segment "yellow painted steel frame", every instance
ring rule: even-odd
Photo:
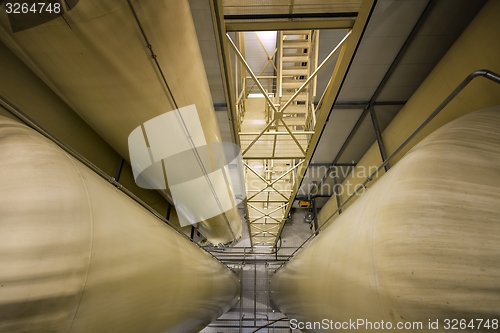
[[[318,32],[310,30],[293,30],[277,32],[277,47],[271,57],[258,33],[255,33],[268,59],[259,75],[254,74],[243,53],[227,34],[227,40],[245,69],[241,74],[235,73],[235,82],[241,75],[245,80],[247,71],[253,80],[253,85],[246,91],[246,81],[242,81],[242,92],[236,91],[239,101],[237,106],[240,141],[243,156],[252,166],[245,162],[247,174],[246,180],[247,188],[247,216],[252,244],[263,246],[273,246],[277,241],[279,236],[278,231],[287,219],[286,209],[292,202],[290,194],[296,178],[293,172],[303,164],[311,134],[314,134],[315,117],[310,115],[315,113],[312,104],[316,92],[315,81],[316,75],[342,46],[350,35],[350,30],[319,66],[317,64]],[[277,66],[273,65],[277,75],[273,76],[261,76],[267,67],[277,53]],[[263,98],[253,102],[247,101],[254,86],[257,86]],[[270,83],[266,90],[258,79],[276,79],[276,91],[272,94],[273,88]],[[244,44],[244,36],[240,32],[239,39],[240,49]],[[247,111],[246,105],[253,105]],[[260,173],[256,168],[262,169]],[[269,189],[269,193],[263,193]]]
[[[242,148],[247,180],[247,197],[245,211],[252,246],[275,246],[286,221],[299,186],[315,147],[318,142],[351,61],[374,6],[375,0],[368,0],[363,2],[355,22],[334,27],[341,28],[351,28],[347,42],[341,41],[340,54],[331,80],[322,99],[319,115],[316,121],[316,109],[309,109],[311,98],[305,97],[305,103],[294,103],[295,111],[290,105],[302,90],[307,96],[316,89],[308,87],[315,75],[322,65],[318,67],[315,52],[310,52],[307,68],[295,65],[290,61],[284,70],[282,63],[288,54],[283,54],[283,45],[288,43],[289,47],[295,42],[306,44],[305,48],[314,48],[313,35],[312,26],[303,27],[298,21],[295,26],[279,27],[275,30],[291,30],[277,32],[278,46],[275,52],[270,55],[259,38],[260,43],[268,58],[267,67],[272,59],[277,58],[276,74],[277,94],[272,94],[270,89],[265,90],[259,80],[264,71],[256,76],[245,59],[243,44],[243,33],[238,34],[239,49],[226,31],[235,31],[234,26],[224,20],[222,1],[214,0],[211,3],[224,83],[226,87],[226,99],[235,140]],[[251,90],[246,90],[246,72],[254,80],[251,88],[257,86],[262,95],[260,109],[263,110],[264,125],[250,128],[241,127],[244,117],[248,117],[249,106],[260,101],[246,99]],[[304,112],[304,124],[290,125],[292,117],[298,118],[294,112]],[[233,51],[237,60],[235,65],[236,73],[232,72],[230,47]],[[306,75],[295,73],[295,69],[306,70]],[[288,97],[282,95],[284,88],[290,92]],[[286,34],[294,35],[288,40]],[[304,111],[296,111],[304,106]],[[314,62],[314,69],[309,65]]]
[[[330,112],[339,92],[345,77],[361,38],[377,0],[367,0],[363,2],[353,27],[349,38],[342,48],[332,78],[325,92],[315,127],[315,133],[313,134],[309,143],[309,147],[304,158],[304,162],[298,170],[296,180],[290,198],[290,203],[293,202],[304,176],[317,144],[327,123]],[[288,216],[292,205],[290,204],[286,208],[284,216]],[[280,235],[284,226],[284,222],[280,227],[278,235]]]
[[[346,19],[326,20],[301,20],[300,23],[296,21],[263,21],[233,22],[226,22],[226,31],[267,31],[290,30],[296,29],[298,24],[300,24],[300,29],[348,29],[352,28],[356,18],[344,18]]]

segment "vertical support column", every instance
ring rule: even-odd
[[[316,198],[312,198],[311,200],[313,211],[313,223],[315,235],[318,235],[319,233],[318,226],[317,209],[316,202]]]
[[[226,32],[223,15],[223,8],[222,1],[216,0],[212,0],[210,4],[212,15],[212,20],[214,24],[216,41],[218,48],[219,63],[221,64],[222,74],[222,79],[224,87],[225,98],[227,103],[228,112],[230,119],[231,134],[235,143],[239,143],[239,137],[238,133],[239,125],[236,121],[238,118],[238,114],[234,97],[235,95],[233,85],[231,84],[232,70],[230,63],[230,53],[227,47],[227,43],[225,37]],[[240,67],[240,73],[244,72],[242,67]]]
[[[333,177],[334,187],[334,194],[336,199],[337,205],[337,206],[339,209],[338,213],[339,215],[342,214],[342,209],[340,208],[341,204],[340,195],[338,190],[338,186],[341,186],[338,182],[337,166],[334,166],[335,170],[335,173]]]
[[[256,327],[257,315],[257,296],[256,292],[257,284],[257,279],[256,262],[254,262],[254,288],[253,292],[254,296],[254,313],[253,317],[254,321],[254,327]]]
[[[382,135],[377,118],[376,113],[373,106],[369,106],[369,110],[372,121],[377,141],[381,156],[383,162],[387,159],[387,156],[384,143],[383,142]],[[390,166],[388,162],[384,167],[385,171],[387,172],[390,168]]]
[[[169,220],[170,218],[172,206],[173,205],[169,202],[167,202],[168,204],[166,216],[166,219]]]
[[[277,99],[277,103],[281,103],[282,91],[282,75],[283,47],[283,33],[282,31],[278,31],[277,45],[278,53],[278,58],[276,62],[277,64],[278,74],[277,72],[276,86],[277,94],[276,92]]]
[[[113,176],[116,181],[119,182],[119,181],[123,167],[124,163],[124,160],[121,156],[120,158],[115,171],[114,176]]]
[[[239,295],[239,333],[243,333],[243,326],[242,328],[243,322],[243,295],[243,271],[245,264],[245,260],[246,248],[244,248],[244,255],[241,267],[240,266],[239,279],[240,284]]]
[[[311,35],[312,37],[312,43],[314,50],[314,56],[313,71],[315,71],[318,66],[319,52],[319,35],[320,31],[318,30],[313,30]],[[314,102],[316,98],[317,82],[317,77],[315,77],[313,83],[313,88],[312,99],[311,103],[315,103]]]

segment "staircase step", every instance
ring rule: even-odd
[[[299,102],[306,102],[307,100],[307,92],[302,92],[304,93],[300,93],[294,100],[294,101]],[[293,93],[282,93],[282,100],[283,102],[287,102],[293,95]]]
[[[283,30],[283,35],[309,35],[311,32],[311,30],[285,30],[284,32]]]
[[[306,67],[298,67],[292,66],[294,67],[283,67],[282,71],[282,75],[285,76],[306,76],[310,73],[308,73],[308,68]]]
[[[289,40],[285,39],[284,41],[283,39],[283,48],[290,48],[301,49],[305,49],[309,48],[309,41],[307,40]]]
[[[282,61],[285,62],[308,62],[309,60],[308,54],[301,55],[293,54],[283,54]]]
[[[300,88],[305,81],[306,80],[293,80],[285,81],[285,79],[282,83],[282,88],[285,89],[295,89]]]
[[[307,113],[307,109],[306,105],[289,105],[284,111],[285,114],[303,114]]]
[[[283,117],[284,122],[288,125],[286,126],[305,126],[305,117]]]

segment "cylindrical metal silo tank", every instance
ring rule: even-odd
[[[121,157],[87,124],[67,105],[14,54],[0,41],[0,92],[0,114],[14,119],[18,119],[2,107],[7,107],[5,101],[14,106],[32,119],[52,135],[58,138],[110,176],[114,176]],[[135,184],[130,165],[124,163],[118,178],[119,182],[165,217],[168,209],[168,203],[160,193],[140,188]],[[169,220],[175,224],[171,214]]]
[[[294,320],[315,322],[325,319],[340,323],[361,320],[372,323],[389,323],[395,328],[398,323],[423,322],[422,329],[412,328],[407,331],[420,332],[445,331],[447,320],[459,319],[476,326],[469,332],[492,332],[492,324],[500,320],[500,104],[462,117],[440,128],[416,145],[386,174],[289,262],[272,277],[270,284],[272,299],[282,312]],[[342,331],[386,332],[390,329],[376,329],[371,326],[346,326]],[[478,319],[489,320],[489,330],[484,326],[479,327]],[[302,332],[339,331],[329,327],[325,330],[311,329]],[[429,321],[440,324],[438,331],[429,327]]]
[[[500,1],[491,0],[486,2],[479,12],[446,53],[387,127],[382,134],[387,155],[391,155],[397,148],[448,96],[469,74],[482,69],[500,73],[500,43],[496,42],[500,33]],[[390,162],[391,166],[398,162],[401,157],[413,146],[432,132],[441,126],[468,113],[500,103],[500,86],[494,82],[483,78],[477,78],[471,82],[412,140]],[[378,143],[375,142],[357,163],[355,168],[343,182],[342,187],[346,189],[354,189],[366,180],[365,170],[377,167],[382,163]],[[337,208],[337,200],[333,196],[323,207],[318,216],[320,226]],[[341,192],[341,202],[345,202],[353,190]],[[383,168],[373,180],[366,185],[371,186],[385,173]],[[344,206],[344,210],[356,200],[355,197]],[[327,225],[336,219],[336,215],[327,221]]]
[[[57,146],[26,126],[5,117],[0,118],[0,332],[197,332],[228,309],[237,300],[239,284],[235,274],[190,241],[156,218],[145,209]]]
[[[128,1],[116,1],[81,0],[64,2],[65,13],[38,25],[25,16],[19,15],[15,21],[4,10],[0,11],[0,39],[57,94],[124,158],[129,159],[128,136],[132,131],[154,117],[175,109],[195,104],[207,144],[221,141],[220,135],[188,1],[160,0],[130,1],[149,43],[144,38]],[[199,229],[213,244],[228,243],[240,237],[242,224],[235,205],[224,216],[220,215],[199,223]],[[150,45],[167,81],[176,103],[172,99],[151,54]]]

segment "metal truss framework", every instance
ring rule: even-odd
[[[304,164],[307,149],[315,128],[318,108],[314,102],[316,98],[316,79],[319,72],[324,66],[341,48],[351,33],[350,31],[330,53],[322,63],[318,65],[319,31],[313,30],[285,30],[276,33],[276,49],[270,54],[267,50],[258,33],[254,32],[267,57],[267,61],[257,76],[244,57],[245,41],[245,33],[238,33],[239,48],[227,33],[226,38],[241,66],[241,71],[236,65],[236,102],[238,134],[246,171],[246,210],[252,244],[256,246],[274,246],[278,239],[280,230],[288,217],[287,207],[293,203],[292,190],[296,179],[297,169]],[[274,67],[274,75],[263,75],[270,64]],[[258,87],[258,98],[249,98],[255,87]],[[260,81],[267,82],[266,88]]]
[[[281,231],[287,219],[299,185],[324,127],[374,4],[373,0],[363,1],[358,12],[347,20],[338,21],[328,28],[348,29],[348,33],[330,53],[322,63],[318,65],[319,31],[323,26],[314,27],[314,21],[302,26],[299,22],[283,24],[278,22],[275,29],[273,23],[267,20],[265,30],[276,30],[276,47],[272,53],[266,47],[256,31],[249,32],[249,26],[241,26],[241,30],[230,35],[225,31],[237,31],[237,23],[225,21],[223,1],[212,0],[212,11],[216,28],[216,37],[220,50],[219,57],[223,71],[223,80],[226,87],[226,97],[234,141],[240,145],[244,161],[246,182],[246,203],[245,212],[253,247],[272,247],[277,244]],[[245,34],[255,34],[267,58],[262,68],[251,68],[245,56]],[[332,78],[318,102],[316,98],[316,78],[318,73],[337,52],[338,58]]]

